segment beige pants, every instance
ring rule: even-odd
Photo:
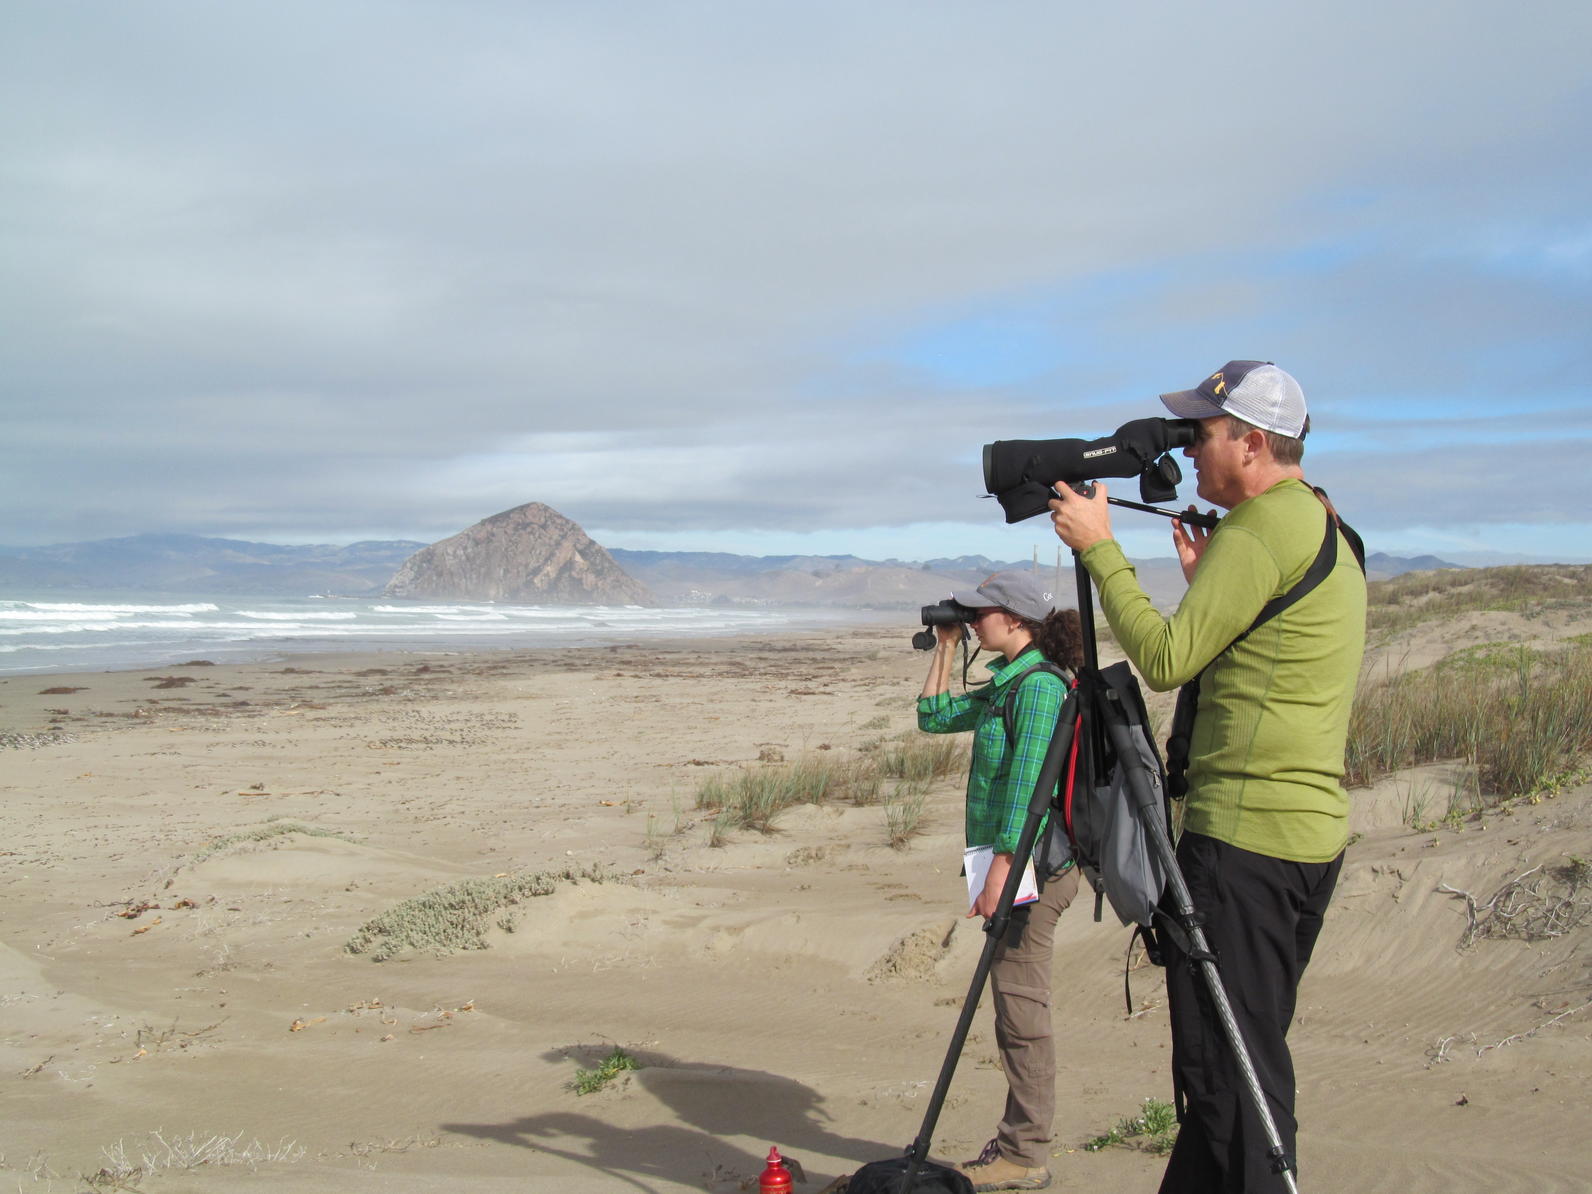
[[[1055,1108],[1056,1067],[1052,1024],[1051,977],[1055,923],[1077,894],[1080,880],[1075,866],[1046,883],[1037,901],[1014,912],[1012,921],[995,953],[991,970],[997,1041],[1009,1086],[1005,1111],[996,1133],[1003,1158],[1033,1169],[1047,1165]]]

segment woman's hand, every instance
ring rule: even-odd
[[[1172,529],[1174,545],[1186,582],[1191,582],[1198,562],[1203,554],[1208,543],[1210,533],[1205,527],[1185,522],[1181,518],[1173,520]],[[1192,503],[1187,509],[1188,514],[1198,513]],[[1208,512],[1213,518],[1217,512],[1212,510]]]
[[[964,636],[965,628],[959,623],[951,626],[941,625],[934,626],[937,644],[930,657],[928,673],[920,696],[927,698],[949,690],[956,648]]]
[[[1011,869],[1013,857],[1012,853],[996,853],[992,859],[983,889],[967,914],[967,918],[978,917],[988,920],[994,916],[1003,890]]]

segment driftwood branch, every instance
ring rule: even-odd
[[[1592,999],[1577,1007],[1568,1009],[1525,1032],[1514,1034],[1494,1044],[1478,1047],[1475,1056],[1480,1057],[1489,1051],[1502,1048],[1533,1037],[1543,1030],[1592,1006]]]
[[[1540,863],[1503,884],[1487,901],[1481,902],[1472,893],[1443,883],[1436,890],[1465,900],[1468,925],[1457,948],[1466,950],[1480,937],[1514,937],[1529,941],[1560,938],[1584,922],[1592,911],[1592,895],[1588,889],[1588,867],[1577,859],[1567,866],[1548,867]]]

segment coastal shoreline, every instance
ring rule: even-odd
[[[332,599],[228,594],[154,594],[138,592],[26,593],[12,591],[0,597],[0,675],[41,675],[169,667],[197,658],[225,664],[286,661],[297,655],[444,651],[456,654],[748,636],[883,623],[916,612],[854,607],[727,604],[664,606],[531,605],[461,601],[425,601],[377,596]]]

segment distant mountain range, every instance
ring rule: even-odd
[[[1448,562],[1431,555],[1424,555],[1416,557],[1397,557],[1378,552],[1368,554],[1366,561],[1366,572],[1368,579],[1375,580],[1386,579],[1409,572],[1460,569],[1467,565]]]
[[[288,546],[188,535],[145,534],[124,538],[26,548],[0,547],[0,596],[7,592],[132,590],[171,594],[307,595],[311,594],[372,595],[382,592],[409,559],[429,545],[413,541],[365,541],[343,546],[319,545]],[[960,588],[973,587],[997,570],[1032,567],[1028,561],[996,561],[979,555],[921,561],[867,560],[852,556],[751,556],[705,552],[667,552],[609,549],[612,561],[666,604],[740,604],[894,608],[931,603]],[[1139,578],[1154,601],[1165,608],[1176,603],[1184,587],[1175,559],[1135,560]],[[1377,580],[1410,571],[1461,567],[1430,556],[1408,558],[1376,553],[1368,558],[1368,575]],[[1056,580],[1063,602],[1074,590],[1070,570]]]

